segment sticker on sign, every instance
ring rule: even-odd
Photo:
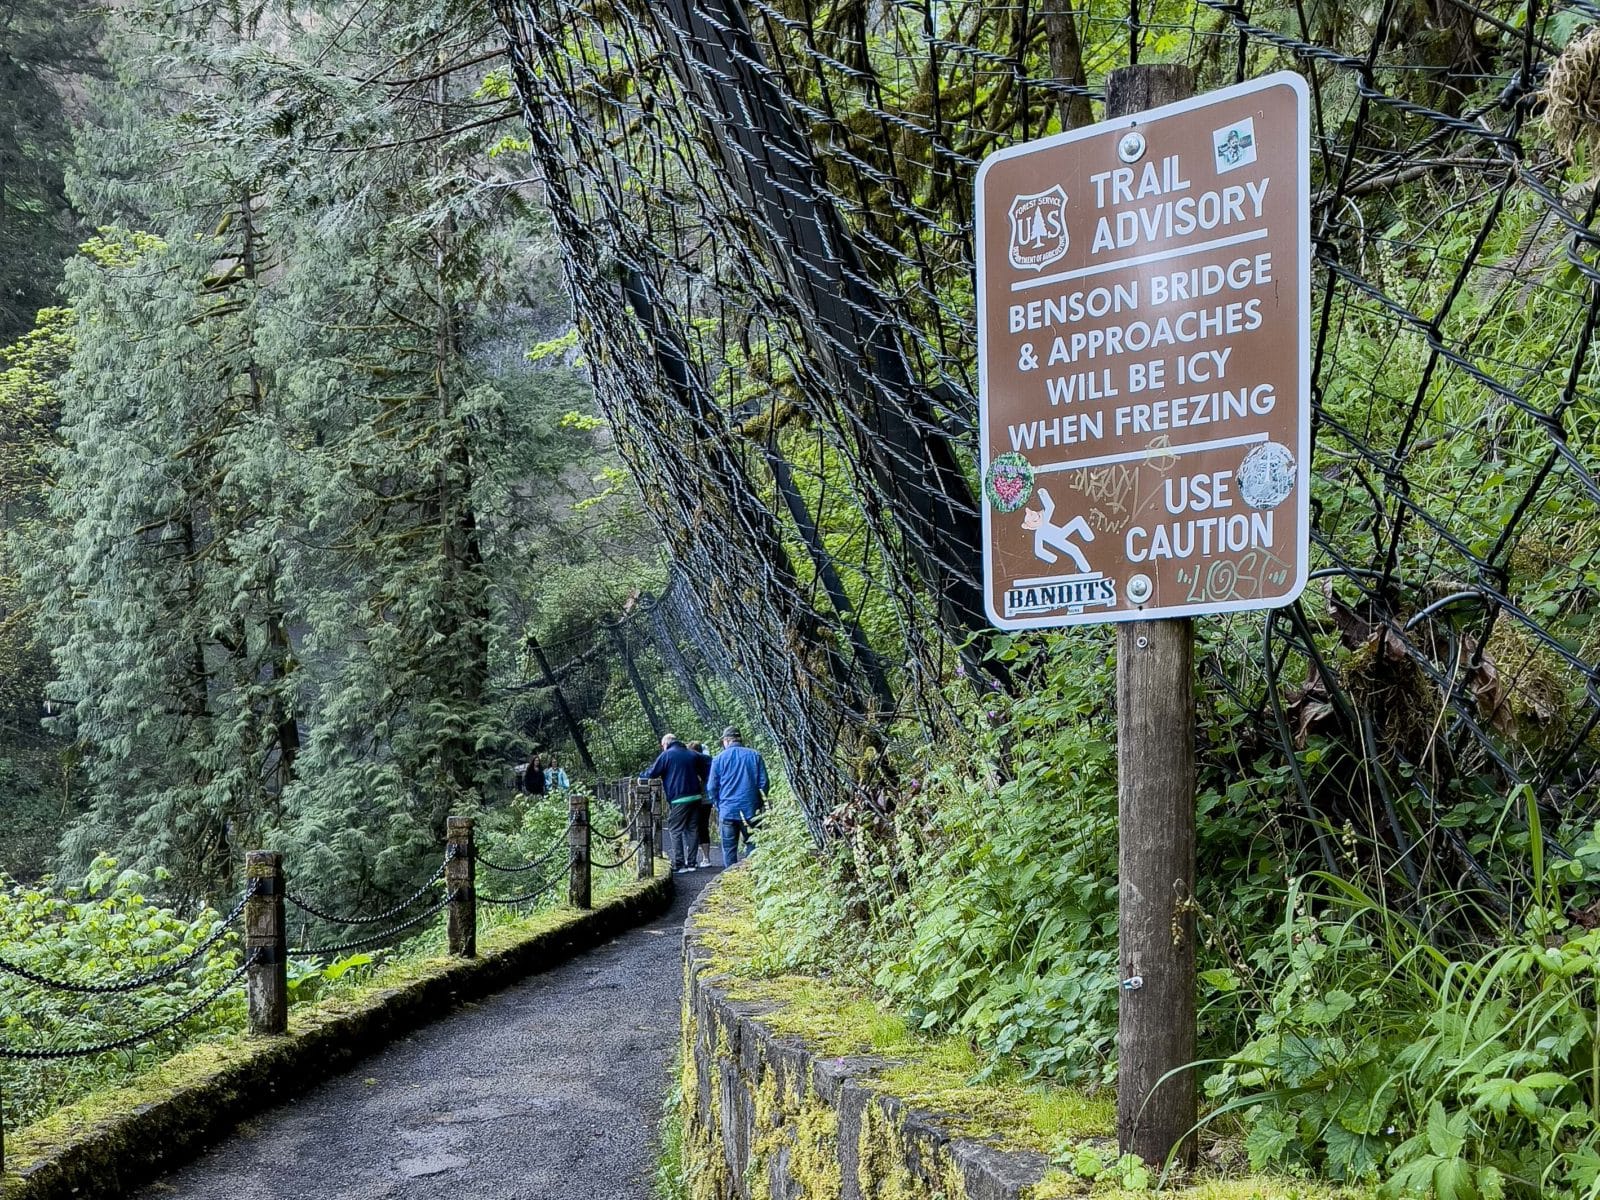
[[[1186,101],[998,151],[982,163],[976,185],[980,410],[985,592],[989,618],[1000,628],[1020,629],[1270,608],[1290,603],[1305,587],[1309,529],[1310,353],[1309,131],[1307,89],[1298,74],[1283,72]]]

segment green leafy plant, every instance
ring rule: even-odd
[[[160,880],[121,867],[104,855],[94,861],[82,884],[55,891],[49,878],[36,885],[13,884],[0,892],[0,945],[7,960],[46,977],[87,984],[127,979],[158,969],[187,955],[221,929],[222,915],[206,906],[185,914],[146,895]],[[0,1037],[9,1048],[66,1048],[103,1044],[168,1021],[223,984],[240,963],[238,935],[227,931],[214,948],[193,968],[163,982],[122,995],[88,995],[45,989],[9,974],[0,974]],[[230,993],[171,1030],[129,1050],[42,1063],[0,1060],[0,1092],[8,1125],[26,1122],[65,1100],[122,1077],[193,1042],[240,1026],[244,1013],[242,990]]]
[[[1540,902],[1502,942],[1472,959],[1440,951],[1416,928],[1346,881],[1324,878],[1315,897],[1291,887],[1290,904],[1275,936],[1234,973],[1209,973],[1214,1003],[1243,999],[1255,1009],[1254,1037],[1209,1075],[1204,1090],[1216,1104],[1211,1120],[1239,1113],[1248,1129],[1244,1142],[1253,1166],[1310,1171],[1353,1182],[1382,1182],[1385,1196],[1464,1200],[1596,1194],[1600,1162],[1600,1061],[1594,1016],[1600,983],[1600,932],[1574,926],[1560,913],[1554,889],[1540,889]]]

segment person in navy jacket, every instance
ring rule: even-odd
[[[661,753],[652,765],[640,777],[644,779],[661,779],[668,808],[666,827],[667,851],[676,874],[695,871],[697,845],[696,810],[706,790],[707,778],[713,764],[709,756],[692,751],[672,733],[663,735]]]
[[[706,795],[718,813],[725,867],[731,867],[738,861],[741,841],[746,855],[753,849],[752,830],[764,806],[769,783],[767,770],[760,753],[743,746],[741,732],[730,725],[722,733],[723,752],[713,760],[706,786]]]

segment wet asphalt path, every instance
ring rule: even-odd
[[[650,1200],[655,1166],[656,1132],[678,1036],[681,999],[681,928],[688,906],[714,872],[679,875],[673,908],[655,922],[455,1013],[355,1065],[352,1071],[242,1125],[228,1141],[135,1194],[139,1200],[438,1200],[570,1200],[574,1197]]]

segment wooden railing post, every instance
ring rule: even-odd
[[[287,1032],[287,1014],[288,1002],[286,968],[287,957],[282,854],[265,851],[248,851],[246,857],[246,887],[252,890],[244,910],[248,1019],[250,1033],[256,1035],[281,1035]]]
[[[448,817],[447,822],[445,881],[448,896],[448,947],[450,955],[468,958],[476,957],[476,927],[474,819],[470,817]]]
[[[642,879],[652,878],[654,874],[655,846],[654,817],[651,810],[652,790],[647,782],[629,781],[630,808],[634,816],[634,825],[637,842],[637,878]]]
[[[578,909],[589,909],[591,905],[591,835],[589,798],[574,788],[569,793],[569,823],[568,827],[569,871],[568,901],[571,906]]]

